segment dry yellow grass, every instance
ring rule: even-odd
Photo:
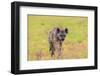
[[[76,59],[87,58],[88,56],[88,52],[87,49],[88,51],[86,43],[79,43],[75,44],[71,43],[64,43],[63,46],[62,54],[62,58],[60,59]],[[29,56],[30,54],[30,60],[51,60],[50,52],[48,51],[40,50],[35,51],[37,52],[30,52]],[[57,59],[57,58],[58,57],[54,58]],[[57,54],[57,53],[56,52],[56,54]]]

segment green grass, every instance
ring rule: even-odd
[[[88,33],[87,35],[88,27],[87,29],[88,25],[88,19],[87,17],[69,16],[63,17],[65,16],[42,16],[28,15],[28,60],[35,60],[39,59],[37,57],[40,53],[41,51],[42,56],[41,60],[46,60],[51,59],[50,56],[49,50],[47,49],[49,49],[48,38],[49,31],[55,27],[60,27],[64,28],[67,27],[69,31],[68,35],[65,40],[63,44],[63,58],[61,59],[73,59],[86,58],[88,57],[87,54],[88,56],[87,52],[88,54],[87,46],[88,48],[87,43],[87,37]]]

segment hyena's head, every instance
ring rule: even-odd
[[[68,29],[66,27],[65,29],[57,28],[56,31],[56,35],[58,39],[58,40],[63,41],[64,41],[66,36],[68,33]]]

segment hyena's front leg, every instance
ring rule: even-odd
[[[62,43],[60,42],[58,42],[56,46],[57,54],[57,59],[61,59],[62,57]]]
[[[61,48],[62,47],[58,48],[58,54],[57,58],[60,59],[62,58],[62,52]]]
[[[55,49],[52,43],[50,43],[50,47],[49,50],[51,54],[51,58],[54,59],[55,59]]]

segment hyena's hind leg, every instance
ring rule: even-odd
[[[53,58],[55,58],[55,52],[54,54],[55,49],[52,43],[50,43],[49,51],[50,51],[52,59]]]

